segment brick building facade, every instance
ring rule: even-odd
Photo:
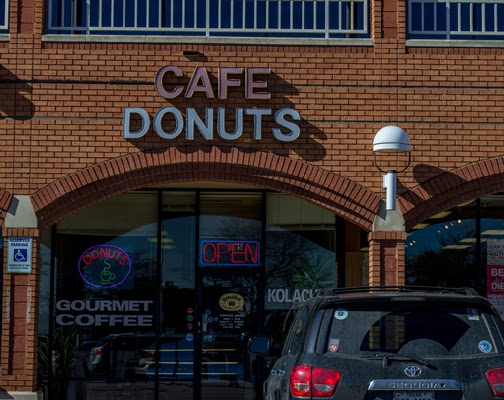
[[[407,39],[406,3],[390,0],[369,2],[369,37],[335,41],[256,39],[175,40],[133,36],[47,34],[48,5],[46,1],[20,0],[8,2],[8,29],[0,37],[0,219],[6,248],[10,237],[29,237],[33,239],[31,274],[7,272],[7,251],[4,255],[0,388],[19,398],[28,397],[39,388],[37,373],[41,260],[40,242],[43,233],[77,212],[121,194],[153,186],[204,188],[206,182],[278,192],[309,202],[341,218],[349,231],[363,232],[369,251],[368,275],[351,281],[350,266],[346,272],[346,284],[397,285],[405,283],[405,242],[409,231],[430,217],[477,198],[504,191],[504,146],[502,142],[504,91],[504,49],[499,41],[417,41]],[[372,140],[381,127],[396,124],[408,133],[412,146],[410,167],[398,175],[398,222],[386,223],[393,216],[379,212],[384,193],[381,174],[373,164]],[[219,107],[225,109],[227,132],[232,131],[237,109],[268,109],[258,129],[258,118],[244,112],[242,134],[227,140],[214,129],[206,136],[195,130],[193,139],[186,133],[188,108],[196,109],[203,121],[204,109],[210,109],[216,125]],[[123,137],[127,108],[146,110],[151,127],[138,139]],[[154,115],[168,106],[184,115],[180,135],[173,126],[164,128],[165,138],[155,132]],[[287,139],[281,141],[271,133],[280,126],[274,114],[281,109],[297,111],[300,135],[293,141],[286,124],[281,127]],[[171,93],[180,86],[181,95],[164,99],[154,81],[160,68],[175,65],[182,75],[170,70],[161,86]],[[220,92],[221,69],[229,68],[227,93]],[[138,114],[130,119],[131,131],[139,131],[141,124]],[[247,95],[246,69],[256,69],[247,84],[256,84]],[[384,159],[391,164],[405,161],[393,156]],[[280,121],[292,122],[291,115]],[[377,217],[386,222],[376,225]]]

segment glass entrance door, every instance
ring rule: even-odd
[[[221,400],[226,398],[240,400],[255,400],[256,396],[252,383],[251,362],[246,348],[249,336],[257,332],[258,313],[258,284],[261,267],[261,254],[263,199],[261,194],[250,192],[238,192],[228,193],[206,192],[200,194],[198,270],[200,316],[199,325],[199,336],[201,376],[200,400]]]
[[[257,274],[233,272],[229,273],[205,273],[201,278],[202,287],[200,299],[201,309],[199,327],[199,339],[201,375],[201,400],[220,400],[224,399],[243,400],[256,400],[255,391],[252,384],[251,360],[247,350],[247,343],[250,335],[256,332],[258,295],[257,288]]]
[[[151,368],[157,386],[156,392],[160,400],[221,400],[227,398],[235,400],[256,400],[256,391],[253,387],[250,357],[246,350],[250,335],[257,332],[257,315],[259,294],[257,285],[261,267],[261,236],[262,194],[247,192],[197,192],[178,193],[176,197],[173,192],[163,197],[163,222],[161,227],[160,244],[161,275],[160,334],[152,356]]]
[[[247,351],[248,338],[257,332],[258,275],[247,271],[242,272],[230,271],[204,272],[198,280],[198,290],[185,292],[178,288],[166,289],[164,298],[172,305],[165,309],[165,319],[174,323],[167,323],[164,331],[159,337],[159,344],[154,343],[142,353],[147,370],[153,376],[158,375],[159,399],[168,400],[175,398],[179,400],[220,400],[224,399],[243,400],[256,400],[257,389],[253,383],[253,359]]]

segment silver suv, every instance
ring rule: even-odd
[[[504,332],[501,320],[493,306],[471,289],[416,287],[397,287],[354,288],[326,290],[303,304],[291,326],[280,357],[274,364],[264,385],[264,400],[316,399],[320,398],[346,400],[480,400],[504,398]],[[270,340],[257,337],[250,340],[249,351],[266,356]]]

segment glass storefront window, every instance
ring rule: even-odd
[[[57,224],[53,232],[54,279],[42,278],[41,283],[50,287],[52,309],[50,318],[40,321],[49,325],[39,330],[49,334],[45,357],[46,361],[46,373],[50,379],[50,397],[74,399],[77,394],[85,393],[88,398],[98,398],[106,390],[127,390],[123,387],[112,388],[106,380],[120,380],[133,376],[139,349],[151,342],[156,321],[154,310],[155,293],[151,284],[156,278],[156,262],[157,246],[155,241],[157,229],[157,194],[153,192],[132,192],[111,199],[79,212]],[[46,272],[47,266],[45,261],[41,270]],[[91,383],[82,379],[93,379]]]
[[[193,396],[192,392],[195,366],[194,359],[195,350],[194,346],[196,329],[195,318],[195,248],[196,226],[196,210],[197,198],[196,193],[192,191],[180,192],[171,191],[162,193],[160,245],[161,287],[161,298],[159,314],[160,322],[160,335],[140,354],[139,374],[150,379],[159,378],[159,399],[166,399],[176,397],[180,400],[192,400]]]
[[[476,287],[476,269],[475,265],[476,247],[476,222],[474,218],[466,218],[459,212],[453,212],[443,217],[431,219],[429,225],[422,229],[415,230],[409,234],[406,243],[406,282],[410,284],[453,287],[466,286]]]
[[[336,285],[339,281],[336,257],[336,216],[307,202],[287,195],[259,190],[169,189],[157,188],[126,193],[93,205],[70,216],[42,234],[39,325],[41,380],[49,380],[50,399],[97,400],[118,396],[133,398],[199,400],[228,397],[238,400],[255,400],[261,397],[262,383],[266,369],[262,361],[246,352],[249,336],[259,334],[269,334],[280,340],[286,330],[297,304],[315,294],[318,289]]]
[[[266,287],[265,291],[266,333],[273,335],[275,348],[280,349],[286,333],[297,306],[303,301],[313,296],[318,289],[337,286],[336,239],[336,219],[335,215],[300,199],[276,193],[267,193],[265,272]]]
[[[247,339],[257,331],[258,293],[258,280],[261,262],[262,222],[263,201],[261,192],[231,192],[225,193],[207,192],[200,195],[199,270],[201,277],[201,308],[202,312],[200,344],[201,348],[201,399],[231,398],[239,400],[255,399],[255,389],[252,383],[251,364],[247,350]]]
[[[504,195],[499,193],[476,199],[435,215],[415,227],[409,234],[405,244],[406,252],[406,283],[415,284],[456,287],[467,286],[475,289],[482,295],[486,295],[489,289],[488,266],[494,263],[501,263],[500,246],[504,247]],[[489,249],[489,242],[494,248]]]
[[[261,193],[236,192],[230,193],[210,193],[201,193],[200,212],[200,240],[215,240],[224,239],[228,241],[261,241],[262,201]],[[204,265],[212,265],[210,263]]]

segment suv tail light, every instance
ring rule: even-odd
[[[155,352],[153,351],[144,351],[143,353],[143,357],[141,358],[154,358],[154,356]]]
[[[104,350],[101,348],[97,349],[95,349],[94,352],[95,355],[104,355]]]
[[[291,392],[294,396],[307,397],[329,397],[333,395],[341,377],[341,373],[336,370],[326,369],[317,367],[303,366],[297,366],[291,371],[290,382],[290,388]]]
[[[504,397],[504,368],[495,369],[486,371],[485,375],[488,382],[493,392],[494,396],[500,397]]]

